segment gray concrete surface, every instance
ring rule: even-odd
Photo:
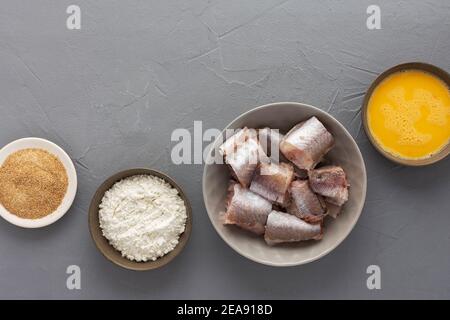
[[[445,0],[395,1],[204,0],[114,1],[43,1],[5,0],[0,5],[0,145],[28,135],[47,138],[61,145],[75,160],[79,178],[79,189],[74,205],[64,218],[50,227],[38,230],[23,230],[0,220],[0,298],[126,298],[152,299],[165,298],[313,298],[450,298],[450,159],[426,168],[406,168],[387,161],[373,149],[361,128],[359,110],[365,90],[378,73],[395,64],[416,60],[432,63],[450,71],[450,4]],[[193,120],[202,120],[204,128],[221,128],[242,112],[259,105],[277,101],[302,101],[327,110],[345,125],[358,142],[366,162],[368,173],[368,192],[366,205],[360,220],[351,235],[333,252],[319,261],[304,266],[279,269],[256,264],[238,255],[219,238],[209,221],[203,205],[201,186],[202,165],[175,165],[170,162],[171,132],[176,128],[193,129]],[[103,179],[119,170],[138,166],[154,167],[167,172],[186,188],[194,209],[193,236],[182,255],[164,269],[143,273],[124,271],[104,259],[95,248],[88,231],[87,211],[91,196]],[[374,2],[381,7],[382,30],[368,30],[366,26],[366,7]],[[366,267],[372,264],[380,265],[383,289],[370,291],[366,286]],[[82,272],[82,290],[66,289],[66,267],[79,264]],[[81,6],[81,30],[68,30],[66,9],[71,3]]]

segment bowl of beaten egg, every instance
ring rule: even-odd
[[[362,113],[364,128],[371,142],[379,152],[392,161],[405,165],[416,166],[421,166],[434,163],[446,157],[450,151],[450,75],[442,69],[425,63],[413,62],[395,66],[382,73],[371,85],[365,96]]]

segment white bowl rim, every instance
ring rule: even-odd
[[[344,126],[333,116],[327,112],[308,104],[299,102],[276,102],[274,103],[270,103],[253,108],[241,114],[230,122],[221,132],[222,137],[225,130],[231,126],[236,121],[254,111],[279,105],[290,105],[310,108],[320,114],[325,114],[333,119],[349,138],[356,149],[362,164],[363,174],[364,179],[362,193],[362,200],[357,210],[358,212],[356,217],[347,232],[337,241],[331,246],[322,252],[313,257],[298,262],[288,263],[278,263],[253,257],[243,251],[237,246],[234,245],[225,238],[213,222],[212,215],[206,206],[206,199],[205,192],[203,192],[203,198],[206,210],[211,223],[216,231],[222,239],[227,244],[240,255],[252,261],[265,265],[275,267],[289,267],[303,265],[318,260],[331,252],[345,240],[352,231],[360,217],[365,203],[367,188],[367,174],[364,159],[360,150],[355,140]],[[206,178],[206,170],[207,164],[205,164],[202,179],[202,191],[205,190]],[[212,149],[208,151],[206,163],[210,163],[212,153]],[[217,142],[217,138],[212,145],[210,146],[215,146]]]
[[[78,184],[76,170],[72,160],[66,152],[58,145],[46,139],[35,137],[27,137],[15,140],[9,143],[0,149],[0,157],[4,157],[5,160],[11,153],[27,148],[33,148],[34,143],[36,148],[44,149],[57,156],[66,169],[68,178],[68,189],[59,207],[52,213],[44,217],[37,219],[27,219],[16,216],[5,209],[0,202],[0,216],[12,224],[24,228],[40,228],[52,224],[61,218],[70,208],[75,198]],[[24,143],[30,145],[29,147],[20,147],[15,150],[15,146]],[[0,167],[4,161],[0,160]],[[13,149],[12,151],[8,151],[8,149]]]

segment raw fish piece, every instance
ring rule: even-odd
[[[258,130],[258,137],[260,144],[265,152],[272,162],[278,163],[282,162],[286,162],[288,161],[279,151],[280,144],[285,135],[280,133],[278,129],[272,129],[267,127]]]
[[[248,127],[243,127],[245,128],[239,129],[232,136],[227,138],[227,139],[219,148],[219,152],[223,155],[225,156],[234,153],[237,149],[238,146],[246,141],[250,138],[255,139],[257,139],[257,134],[256,130],[247,128]]]
[[[310,187],[308,180],[296,180],[291,183],[289,190],[289,193],[291,197],[289,207],[288,205],[287,211],[292,214],[310,223],[318,223],[322,221],[324,217],[327,213],[327,208],[325,203],[323,199],[320,195],[316,195]]]
[[[229,166],[231,170],[232,176],[236,178],[243,187],[248,187],[251,181],[254,171],[261,160],[267,158],[257,139],[256,130],[250,129],[245,127],[227,140],[219,149],[220,153],[225,157],[225,161]]]
[[[317,118],[313,116],[306,121],[298,124],[289,131],[285,136],[280,145],[280,149],[283,154],[299,168],[308,170],[313,168],[332,147],[334,143],[334,138]]]
[[[260,163],[254,174],[253,179],[250,186],[250,190],[273,202],[274,203],[282,206],[286,205],[288,197],[288,189],[294,177],[294,170],[292,164],[283,163],[279,164],[273,163]]]
[[[321,224],[310,224],[300,219],[293,215],[287,213],[276,211],[272,211],[268,217],[264,237],[267,244],[272,245],[284,242],[293,242],[313,239],[318,240],[322,239],[323,234]]]
[[[280,152],[279,148],[284,135],[279,132],[279,130],[273,129],[267,127],[258,130],[258,136],[260,144],[272,163],[291,162]],[[296,178],[303,179],[308,179],[308,174],[307,170],[300,169],[296,165],[294,168],[294,174]]]
[[[327,215],[333,217],[334,219],[338,217],[337,216],[341,214],[342,208],[341,206],[338,206],[334,204],[327,202],[326,203],[328,210],[328,211]]]
[[[326,201],[341,207],[348,199],[348,189],[349,185],[346,179],[346,175],[344,171],[341,167],[337,166],[326,166],[318,169],[313,170],[309,172],[310,184],[313,191],[325,197]]]
[[[247,189],[243,188],[240,184],[234,182],[230,184],[227,205],[227,210],[224,216],[224,224],[233,224],[259,235],[264,234],[267,218],[272,209],[272,204],[267,200]]]

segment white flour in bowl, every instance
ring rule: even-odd
[[[173,250],[178,243],[179,237],[184,231],[187,217],[185,204],[178,191],[167,182],[159,177],[148,175],[136,175],[122,180],[116,183],[105,194],[100,205],[99,216],[100,224],[103,234],[109,241],[112,246],[121,252],[123,256],[131,260],[140,261],[156,260]]]

